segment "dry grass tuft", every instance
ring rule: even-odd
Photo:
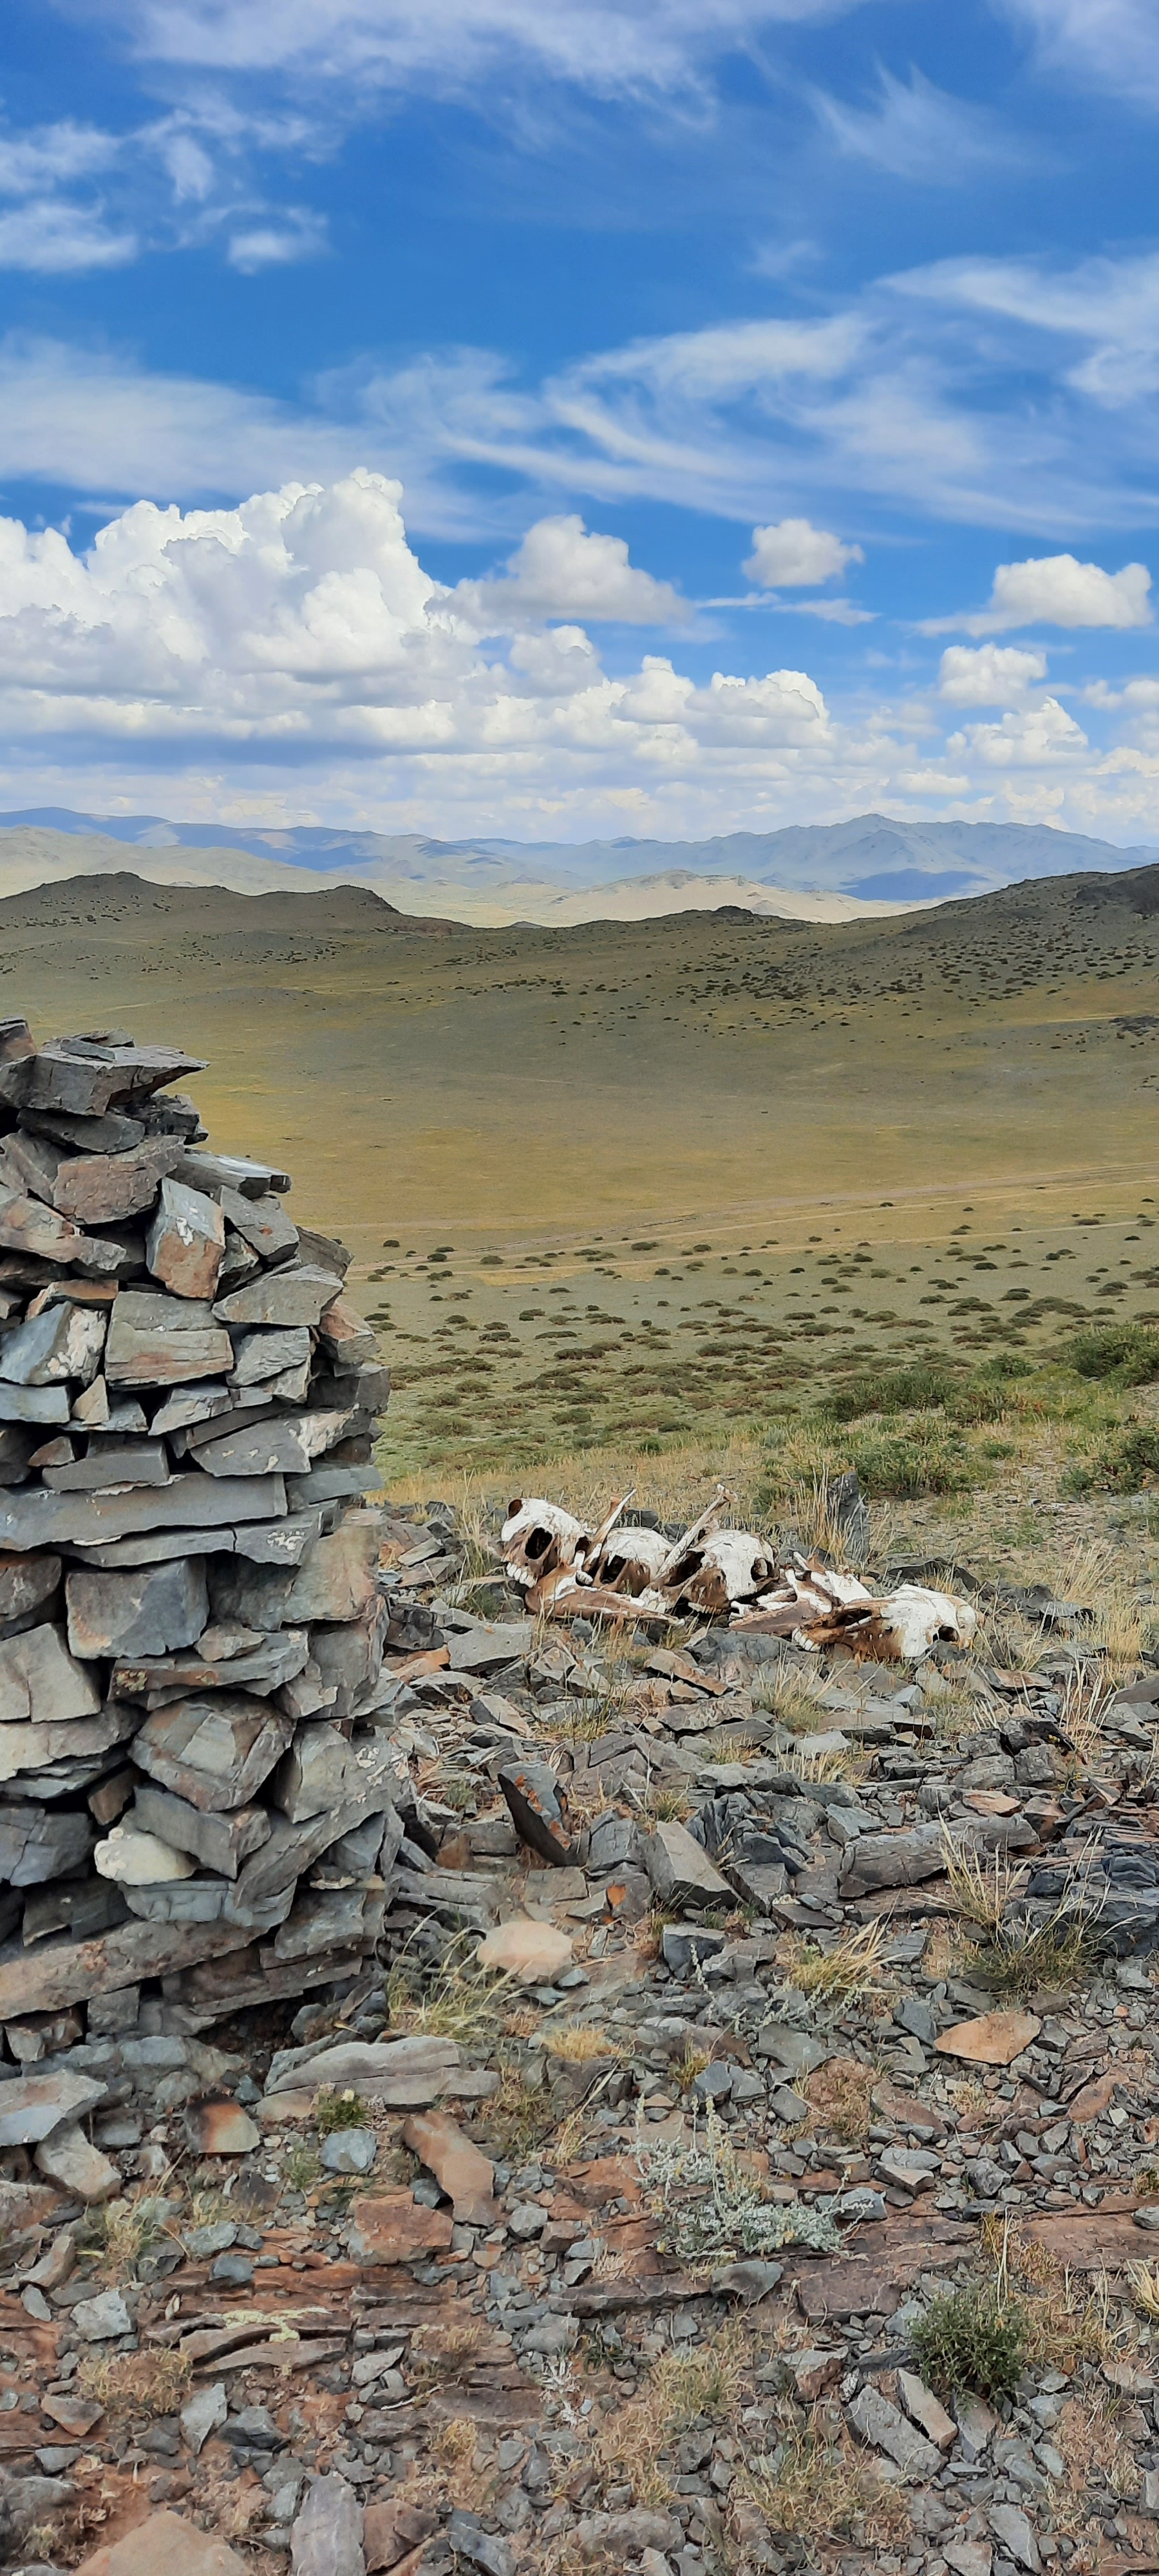
[[[874,2463],[856,2450],[836,2418],[821,2404],[812,2410],[804,2425],[787,2417],[777,2449],[744,2476],[746,2493],[777,2537],[783,2535],[823,2546],[837,2537],[853,2539],[860,2548],[894,2548],[910,2537],[909,2515],[902,2492],[887,2481]]]
[[[636,1812],[646,1822],[683,1821],[693,1812],[693,1802],[686,1790],[678,1786],[650,1782],[643,1796],[637,1803]],[[709,1753],[706,1758],[743,1758],[739,1751],[733,1752],[730,1747],[728,1754],[718,1757]]]
[[[989,1855],[972,1844],[962,1842],[947,1829],[942,1829],[946,1874],[958,1916],[993,1939],[999,1933],[1006,1909],[1025,1884],[1026,1870],[1004,1858],[998,1850]]]
[[[757,1671],[752,1690],[753,1703],[797,1735],[815,1732],[832,1724],[832,1715],[821,1705],[822,1679],[808,1670],[783,1661]]]
[[[141,2255],[170,2233],[156,2185],[115,2199],[91,2213],[85,2224],[84,2242],[86,2249],[98,2251],[100,2276],[118,2282],[134,2278]]]
[[[668,2503],[674,2491],[675,2464],[664,2457],[666,2447],[702,2415],[733,2418],[749,2353],[749,2337],[743,2325],[735,2321],[723,2326],[711,2340],[692,2352],[667,2352],[655,2363],[639,2393],[603,2423],[593,2446],[593,2467],[606,2485],[630,2484],[635,2504],[655,2507]]]
[[[110,2417],[156,2418],[174,2414],[186,2400],[193,2375],[189,2357],[175,2350],[147,2347],[138,2351],[104,2356],[88,2355],[81,2360],[76,2383],[82,2396],[104,2407]]]
[[[1066,1680],[1058,1723],[1070,1749],[1071,1764],[1080,1770],[1089,1771],[1096,1768],[1108,1755],[1103,1720],[1114,1687],[1104,1670],[1091,1671],[1075,1669]]]
[[[1131,2289],[1134,2303],[1139,2312],[1154,2321],[1159,2322],[1159,2268],[1141,2263],[1134,2263],[1127,2266],[1127,2276]]]
[[[488,2145],[507,2161],[525,2161],[530,2152],[542,2143],[553,2126],[553,2111],[550,2096],[539,2083],[527,2083],[518,2065],[500,2060],[498,2066],[500,2080],[496,2092],[480,2107]]]
[[[457,2382],[476,2360],[483,2343],[483,2329],[477,2322],[465,2322],[459,2325],[418,2327],[411,2339],[410,2356],[416,2398],[425,2396],[433,2389]]]
[[[997,1997],[1023,2001],[1041,1989],[1065,1990],[1090,1976],[1096,1953],[1088,1925],[1057,1913],[1036,1928],[1009,1922],[1002,1924],[995,1938],[972,1953],[967,1962],[969,1973],[988,1986]]]
[[[1055,2533],[1073,2538],[1137,2494],[1139,2473],[1129,2443],[1116,2422],[1117,2405],[1107,2390],[1066,2399],[1053,2439],[1067,2464],[1065,2477],[1053,2488],[1051,2500]],[[1096,2531],[1101,2553],[1102,2532]]]
[[[502,2033],[501,2007],[514,1986],[511,1978],[498,1978],[475,1965],[473,1954],[474,1933],[460,1934],[433,1978],[403,1952],[392,1965],[387,1980],[388,2021],[392,2035],[435,2035],[484,2052],[493,2051]]]
[[[575,2064],[624,2059],[629,2052],[604,2029],[596,2025],[572,2024],[556,2030],[544,2030],[543,2045],[549,2054],[567,2063]]]
[[[838,2056],[812,2071],[801,2088],[813,2114],[816,2126],[829,2131],[848,2144],[861,2143],[866,2139],[873,2114],[871,2098],[875,2077],[874,2070],[855,2059]]]
[[[880,1973],[882,1952],[886,1942],[886,1927],[882,1921],[871,1921],[853,1932],[843,1934],[826,1950],[810,1939],[790,1939],[779,1956],[785,1980],[809,1996],[828,2002],[844,2002],[874,1991],[882,1991],[885,1983]]]
[[[428,2439],[428,2455],[433,2474],[420,2479],[413,2492],[422,2501],[436,2501],[468,2511],[477,2511],[486,2504],[494,2484],[494,2470],[479,2455],[478,2429],[468,2417],[452,2417],[432,2430]]]
[[[1008,2298],[1011,2281],[1018,2285],[1028,2361],[1040,2368],[1058,2368],[1071,2375],[1080,2364],[1099,2365],[1123,2344],[1126,2329],[1112,2318],[1107,2279],[1102,2275],[1091,2288],[1082,2288],[1055,2254],[1012,2225],[1009,2212],[984,2215],[979,2232],[981,2252],[995,2265],[1000,2298]]]

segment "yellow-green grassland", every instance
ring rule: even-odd
[[[1159,1478],[1159,868],[1037,882],[909,915],[822,929],[727,912],[573,929],[469,929],[399,917],[364,889],[262,897],[148,885],[133,877],[75,880],[0,903],[0,989],[38,1032],[125,1025],[138,1040],[175,1039],[210,1061],[195,1090],[216,1144],[283,1162],[294,1174],[294,1213],[347,1239],[358,1299],[377,1320],[396,1381],[382,1463],[391,1491],[499,1491],[533,1473],[577,1494],[641,1472],[663,1502],[723,1471],[751,1509],[802,1496],[823,1468],[853,1459],[871,1493],[920,1521],[925,1496],[984,1536],[1095,1494],[1112,1510]]]

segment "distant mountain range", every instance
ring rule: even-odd
[[[872,813],[830,826],[792,826],[766,833],[738,832],[693,843],[622,839],[574,844],[485,839],[454,841],[307,825],[278,829],[181,823],[150,815],[107,817],[48,808],[0,814],[0,897],[67,876],[116,872],[132,847],[136,874],[158,883],[217,883],[248,893],[348,882],[367,885],[403,910],[487,925],[521,920],[568,926],[599,918],[631,920],[729,905],[780,917],[837,922],[982,893],[1021,879],[1124,868],[1155,860],[1153,848],[1122,848],[1046,826],[900,821]]]

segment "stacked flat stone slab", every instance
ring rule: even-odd
[[[377,1579],[377,1516],[367,1508],[374,1423],[389,1389],[372,1334],[343,1294],[349,1256],[338,1242],[294,1226],[282,1205],[290,1177],[263,1164],[210,1153],[193,1101],[173,1086],[204,1068],[176,1048],[138,1047],[120,1030],[63,1038],[37,1048],[23,1019],[0,1022],[0,2014],[117,1993],[153,1972],[176,2007],[196,1967],[198,2018],[348,1974],[376,1943],[401,1832],[386,1734],[377,1728],[385,1612]]]

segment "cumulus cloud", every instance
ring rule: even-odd
[[[946,749],[953,753],[969,749],[975,759],[993,768],[1025,767],[1048,768],[1062,760],[1071,761],[1088,751],[1088,740],[1082,729],[1053,697],[1046,697],[1035,709],[1009,711],[996,723],[974,725],[948,738]]]
[[[844,544],[835,534],[814,527],[807,518],[792,518],[753,529],[753,553],[742,566],[747,577],[767,588],[817,585],[839,576],[850,562],[864,562],[861,546]]]
[[[688,619],[692,609],[673,587],[631,564],[625,539],[587,530],[579,514],[550,516],[533,524],[498,578],[460,583],[454,595],[462,614],[479,622],[480,632],[510,631],[513,621],[579,618],[650,625]]]
[[[978,649],[961,646],[949,646],[940,658],[939,687],[941,696],[954,705],[1004,705],[1047,677],[1047,659],[1044,653],[986,644]]]
[[[1131,840],[1151,830],[1159,775],[1159,736],[1149,700],[1127,683],[1124,736],[1102,750],[1038,683],[1045,657],[1011,647],[949,648],[950,707],[978,702],[1001,678],[1013,706],[940,740],[925,690],[835,714],[807,669],[683,671],[678,656],[651,652],[611,673],[580,617],[547,613],[541,521],[515,552],[483,616],[468,583],[452,588],[429,576],[405,529],[398,481],[363,467],[325,480],[287,481],[236,506],[184,510],[140,500],[109,520],[83,553],[57,532],[0,520],[0,774],[4,802],[214,814],[235,794],[256,814],[357,820],[380,829],[557,837],[629,830],[676,838],[861,812],[955,812],[976,820],[1053,819]],[[649,581],[621,553],[588,555],[568,530],[593,597],[600,564],[620,582]]]
[[[821,741],[829,723],[823,698],[808,675],[786,670],[748,679],[718,672],[704,689],[660,657],[646,657],[634,676],[610,679],[581,627],[525,632],[518,588],[537,551],[520,548],[503,627],[514,641],[506,658],[482,654],[474,606],[426,575],[406,538],[398,483],[361,468],[330,487],[289,485],[230,510],[182,512],[141,501],[105,526],[82,557],[54,530],[35,536],[14,520],[0,522],[0,696],[15,730],[133,743],[211,742],[272,757],[293,754],[533,753],[614,756],[631,766],[685,760],[701,749],[743,745],[759,752]],[[643,580],[612,553],[622,581]]]
[[[934,633],[957,627],[979,635],[1046,623],[1067,629],[1094,628],[1133,629],[1152,623],[1150,601],[1151,575],[1145,566],[1134,561],[1111,575],[1095,563],[1081,562],[1069,553],[1003,565],[996,568],[990,602],[984,610],[926,623],[925,632]]]

